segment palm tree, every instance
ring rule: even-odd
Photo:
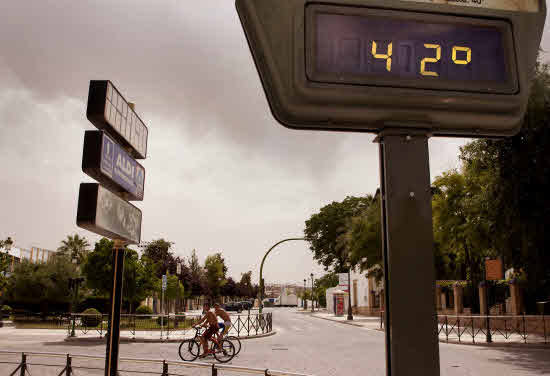
[[[81,237],[77,234],[72,236],[68,234],[67,239],[62,241],[61,245],[58,249],[58,255],[68,257],[72,260],[76,259],[76,263],[79,265],[83,262],[88,252],[88,248],[90,245],[86,238]]]

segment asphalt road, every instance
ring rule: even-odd
[[[277,331],[276,335],[266,338],[243,341],[242,353],[232,361],[231,365],[237,365],[290,371],[321,376],[352,375],[385,376],[384,334],[380,332],[320,319],[288,309],[274,309],[274,327]],[[550,375],[550,349],[539,349],[526,346],[519,348],[491,348],[466,345],[440,344],[441,376],[501,376]],[[97,343],[70,343],[64,342],[61,335],[35,330],[29,331],[27,335],[18,329],[17,335],[9,335],[10,331],[0,328],[0,349],[15,351],[37,351],[82,354],[104,355],[104,345]],[[178,360],[176,343],[132,343],[121,345],[121,357]],[[161,368],[153,369],[148,365],[133,363],[121,363],[121,369],[128,369],[157,371],[160,376]],[[194,369],[180,369],[170,369],[179,375],[210,375],[210,371]],[[60,370],[32,366],[31,375],[50,375],[59,374]],[[103,371],[77,369],[74,375],[102,375]],[[14,367],[0,364],[0,375],[9,375]],[[101,368],[100,362],[81,362],[74,364]],[[220,375],[228,374],[233,375],[242,373],[220,373]],[[5,361],[7,357],[1,357],[0,362]],[[43,363],[51,361],[42,359]]]

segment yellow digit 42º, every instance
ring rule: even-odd
[[[420,73],[425,76],[434,76],[436,77],[440,75],[437,72],[431,71],[426,70],[426,63],[434,63],[438,62],[441,58],[441,46],[436,44],[424,44],[424,47],[430,49],[436,49],[436,56],[435,58],[429,57],[422,59]]]
[[[388,46],[388,49],[386,54],[381,54],[377,53],[377,44],[374,40],[372,46],[372,54],[375,58],[380,59],[385,59],[386,61],[386,68],[388,72],[391,72],[392,62],[393,45],[392,41]]]

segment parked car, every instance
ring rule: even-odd
[[[224,305],[224,309],[227,311],[234,311],[241,312],[243,309],[243,304],[242,306],[241,302],[229,302]]]
[[[253,306],[253,304],[249,301],[242,301],[240,302],[239,302],[243,308],[243,310],[248,310],[252,308]]]

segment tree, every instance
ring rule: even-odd
[[[344,272],[348,270],[349,250],[346,246],[346,242],[342,240],[342,235],[346,232],[350,219],[357,216],[365,210],[372,202],[372,197],[354,197],[350,196],[345,198],[342,202],[334,202],[321,208],[319,213],[314,214],[306,221],[305,225],[304,233],[310,244],[310,248],[313,252],[314,258],[328,270],[332,268],[336,271],[340,272]]]
[[[185,290],[183,285],[179,280],[177,276],[173,275],[167,275],[167,287],[164,292],[164,296],[166,300],[174,300],[183,297],[185,293]],[[158,280],[156,284],[156,292],[160,295],[162,291],[162,285],[161,280]]]
[[[169,273],[172,274],[176,274],[176,269],[177,267],[176,260],[171,249],[174,243],[161,238],[147,243],[142,254],[158,266],[156,271],[158,279],[162,277],[161,276]]]
[[[190,272],[190,289],[189,296],[193,297],[197,297],[206,294],[208,289],[205,275],[204,270],[201,266],[195,249],[194,249],[188,261],[189,268]]]
[[[70,261],[76,259],[78,265],[82,264],[87,254],[88,250],[89,244],[86,238],[81,237],[77,234],[72,235],[68,235],[66,239],[61,241],[61,245],[58,249],[57,255],[69,258]]]
[[[314,287],[314,298],[318,301],[321,306],[326,307],[326,290],[333,287],[337,286],[339,282],[338,274],[333,272],[323,275],[320,279],[315,280]]]
[[[8,237],[4,240],[0,240],[0,249],[8,246],[12,246],[14,242],[13,241],[11,237]]]
[[[33,263],[28,260],[24,260],[16,266],[13,273],[9,278],[7,292],[8,300],[17,304],[29,306],[40,307],[41,312],[47,313],[51,311],[66,310],[72,298],[71,292],[69,289],[69,278],[75,278],[79,275],[75,266],[65,258],[55,258],[47,263]]]
[[[130,249],[126,249],[125,256],[125,262],[123,278],[123,300],[129,303],[131,309],[138,304],[154,291],[158,279],[156,276],[156,267],[145,255],[139,259],[137,252]],[[103,237],[95,246],[94,250],[90,252],[82,268],[82,272],[85,277],[87,286],[101,295],[108,295],[112,288],[112,260],[113,242]]]
[[[216,254],[208,256],[205,261],[206,278],[209,291],[209,295],[211,298],[220,297],[221,288],[226,282],[225,276],[226,278],[227,269],[224,258],[223,258],[221,253],[216,253]]]
[[[526,305],[529,312],[536,312],[535,301],[546,300],[550,297],[550,254],[545,250],[550,238],[547,230],[550,220],[550,198],[547,193],[550,189],[550,152],[550,129],[548,125],[550,118],[550,75],[548,65],[538,63],[532,85],[528,107],[523,126],[519,134],[513,137],[500,140],[480,140],[472,142],[462,149],[461,158],[466,172],[479,179],[485,179],[487,186],[478,198],[485,203],[485,214],[490,228],[491,242],[490,253],[503,256],[506,265],[522,272],[522,278],[525,278],[527,291]]]
[[[222,296],[233,297],[240,295],[239,294],[238,284],[236,283],[232,277],[228,277],[225,284],[221,287],[221,294]]]
[[[241,275],[241,279],[239,283],[237,284],[237,288],[238,296],[243,297],[250,298],[255,297],[254,292],[254,288],[251,281],[252,277],[252,271],[247,271],[249,272],[243,273]]]
[[[368,276],[373,275],[379,282],[383,276],[382,255],[381,222],[380,218],[381,213],[379,192],[374,197],[370,196],[372,203],[356,216],[351,218],[348,223],[346,232],[344,235],[344,239],[347,244],[347,248],[350,254],[350,261],[352,265],[359,266],[360,271],[368,271]]]
[[[5,252],[0,252],[0,297],[2,297],[4,293],[4,290],[7,284],[8,280],[8,274],[10,269],[11,261],[11,257],[6,248]],[[0,240],[0,250],[13,244],[11,237],[9,237],[5,240]]]
[[[140,303],[148,297],[155,288],[155,282],[158,280],[155,275],[155,265],[145,257],[139,258],[137,251],[128,248],[125,253],[124,275],[123,284],[123,299],[129,303],[130,312],[133,312],[134,308],[139,306]]]

